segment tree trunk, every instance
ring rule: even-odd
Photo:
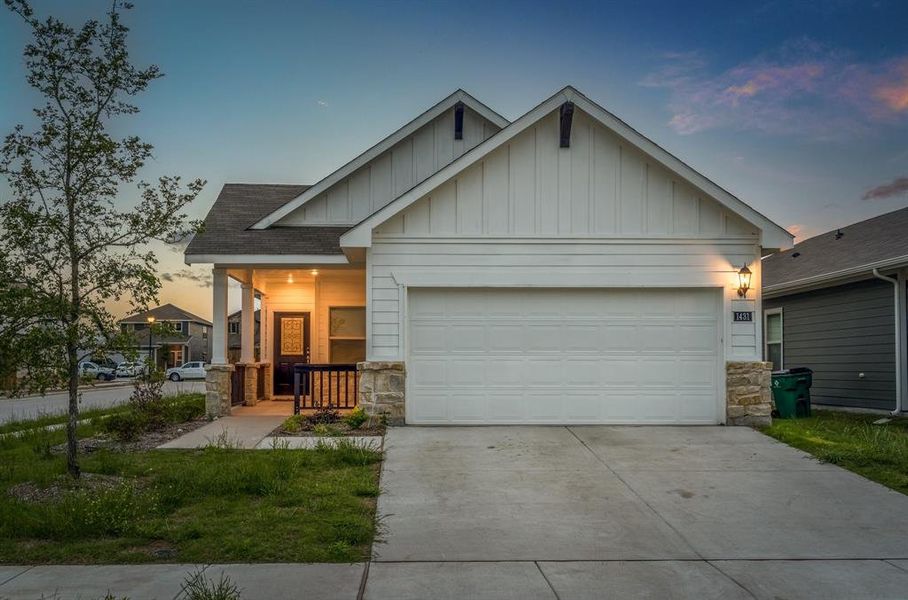
[[[78,406],[79,392],[78,388],[80,378],[78,360],[78,349],[69,341],[68,346],[69,380],[68,385],[69,398],[67,428],[67,472],[75,479],[79,479],[81,472],[78,462],[76,429],[78,420]]]

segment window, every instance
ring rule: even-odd
[[[232,321],[228,323],[228,333],[231,334],[238,334],[239,332],[239,322],[237,321]]]
[[[133,325],[133,329],[134,331],[138,331],[146,329],[146,323],[136,323],[134,324]]]
[[[174,331],[178,332],[182,332],[183,330],[183,323],[181,322],[174,322],[173,325]]]
[[[353,363],[365,361],[366,330],[365,307],[330,307],[329,312],[329,362],[334,363]]]
[[[766,361],[772,362],[774,371],[784,369],[783,356],[783,327],[782,308],[777,308],[764,311],[764,331],[765,345],[764,356]]]

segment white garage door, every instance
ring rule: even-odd
[[[415,424],[539,423],[685,423],[710,424],[719,422],[717,391],[719,356],[718,317],[720,313],[719,290],[553,289],[471,289],[429,288],[408,291],[409,339],[407,419]]]

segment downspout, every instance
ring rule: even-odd
[[[900,286],[905,284],[898,279],[881,274],[877,268],[874,268],[872,272],[875,277],[893,284],[894,294],[894,300],[895,344],[895,363],[896,391],[895,408],[890,414],[897,417],[905,408],[903,405],[903,390],[906,382],[903,381],[903,365],[905,351],[902,336],[902,330],[905,317],[905,309],[901,301]]]

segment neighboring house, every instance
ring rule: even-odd
[[[511,123],[463,91],[459,90],[313,186],[226,184],[206,217],[204,230],[187,245],[186,263],[213,263],[214,340],[210,389],[228,390],[227,341],[227,277],[241,282],[243,311],[252,313],[256,293],[261,297],[262,363],[253,376],[265,379],[265,396],[289,394],[293,363],[358,363],[360,400],[366,411],[417,424],[621,423],[694,424],[764,422],[770,413],[768,375],[762,361],[760,284],[760,256],[792,245],[788,232],[569,86]],[[209,393],[209,413],[229,411],[229,401]],[[738,294],[744,265],[753,273],[746,297]],[[250,317],[242,353],[254,356]],[[756,376],[762,385],[755,395],[752,382]]]
[[[904,411],[908,410],[906,342],[908,259],[908,207],[805,240],[788,250],[763,259],[764,283],[765,357],[773,362],[774,368],[808,367],[813,370],[812,402],[829,405]]]
[[[233,363],[240,362],[241,354],[241,321],[242,311],[236,311],[228,316],[227,320],[228,334],[228,362]],[[254,348],[254,355],[257,362],[260,358],[260,310],[256,310],[254,314],[254,335],[255,339]]]
[[[151,354],[156,365],[162,369],[179,366],[188,361],[198,361],[209,362],[212,353],[211,336],[211,322],[169,303],[149,310],[132,315],[119,321],[121,331],[133,334],[140,359]],[[158,326],[166,324],[166,332],[161,333],[150,330],[150,318],[154,319],[153,323]]]

